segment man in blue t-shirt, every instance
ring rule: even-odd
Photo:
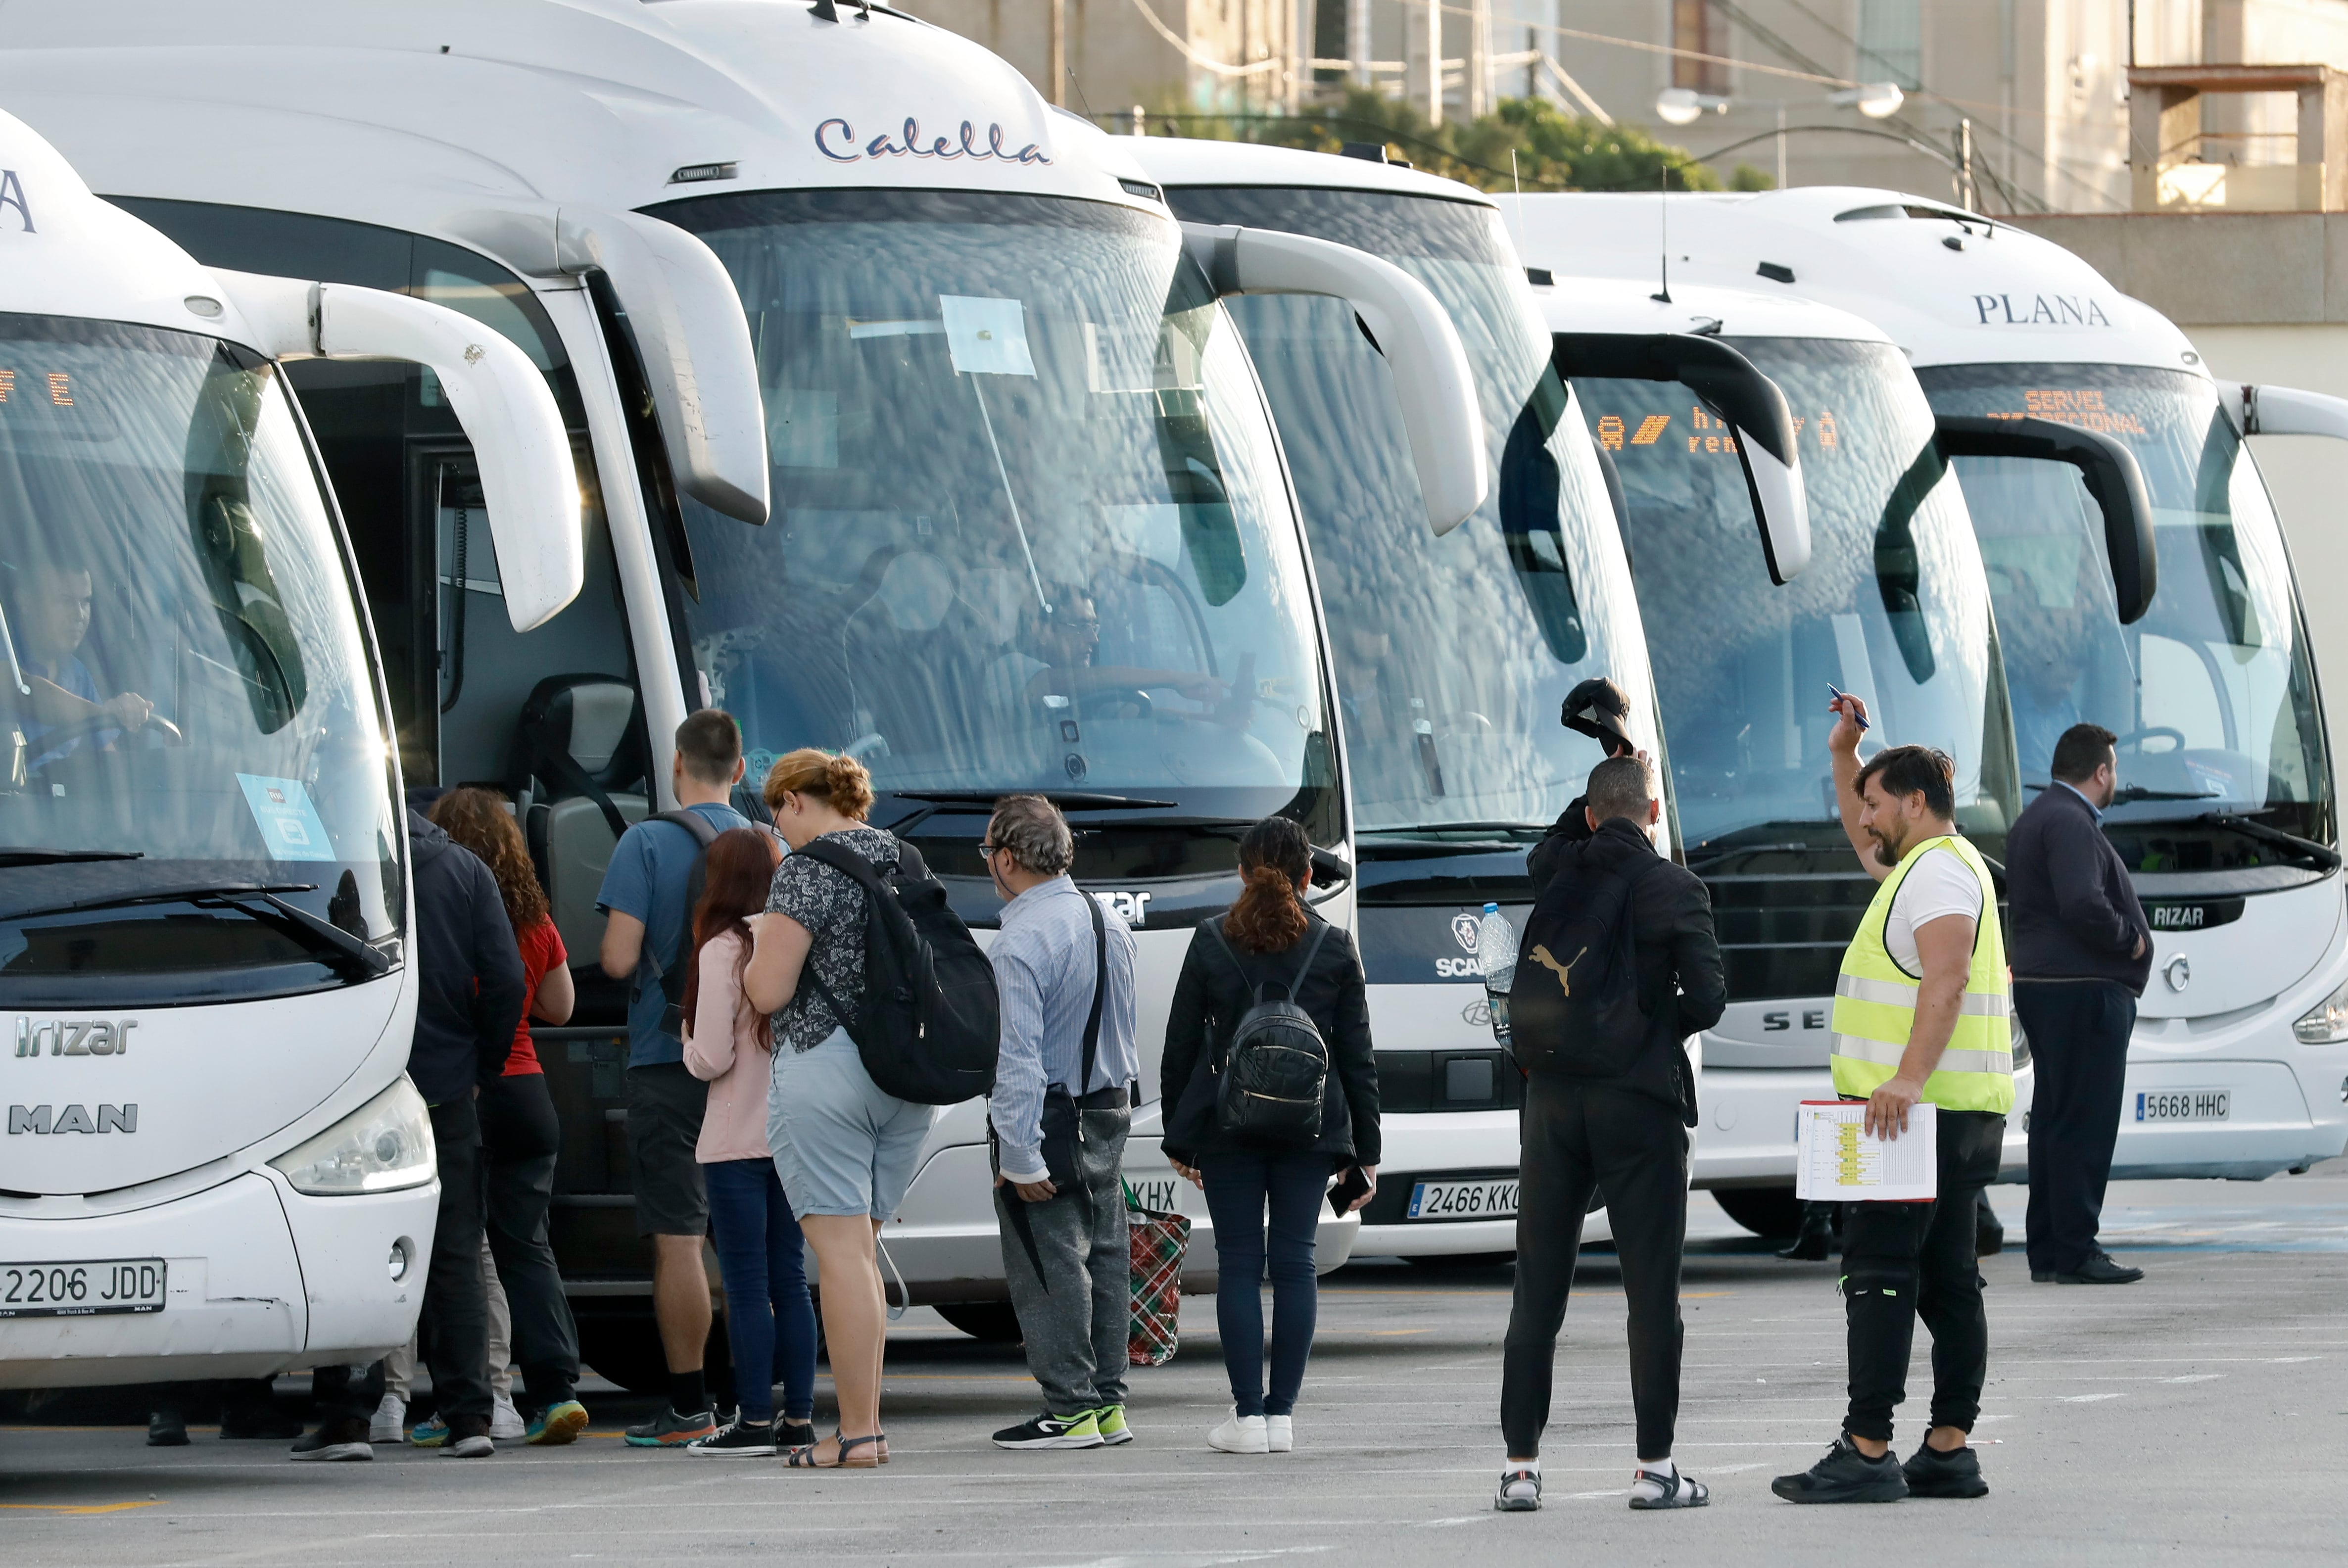
[[[703,1377],[703,1351],[713,1321],[701,1248],[709,1223],[706,1193],[696,1153],[707,1088],[684,1066],[682,1039],[663,1026],[668,1003],[660,977],[690,958],[684,937],[689,882],[703,851],[692,833],[675,823],[647,820],[631,826],[616,846],[596,903],[608,918],[598,957],[606,975],[630,982],[627,1136],[638,1233],[653,1242],[655,1310],[670,1378],[670,1407],[652,1420],[626,1430],[626,1441],[634,1446],[677,1446],[714,1433],[717,1425]],[[741,736],[734,718],[717,709],[692,713],[676,730],[672,788],[681,809],[698,813],[718,832],[753,825],[727,803],[744,771]]]

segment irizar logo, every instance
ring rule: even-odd
[[[2028,325],[2112,326],[2111,321],[2094,297],[2037,294],[2017,296],[2007,294],[1981,294],[1971,296],[1977,314],[1977,325]]]
[[[116,1021],[53,1019],[40,1020],[21,1014],[15,1020],[15,1057],[55,1057],[118,1056],[127,1053],[129,1032],[137,1026],[139,1020],[127,1018]]]
[[[12,1103],[8,1114],[8,1133],[44,1135],[72,1133],[137,1132],[138,1108],[135,1103],[118,1106],[100,1104],[94,1121],[88,1108],[77,1104],[66,1104],[62,1113],[53,1115],[54,1108],[48,1104],[29,1107]]]

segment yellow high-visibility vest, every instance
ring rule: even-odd
[[[1961,836],[1942,836],[1917,844],[1881,883],[1841,962],[1832,1017],[1831,1068],[1834,1086],[1841,1096],[1865,1098],[1895,1075],[1913,1029],[1920,978],[1902,970],[1887,949],[1884,934],[1893,901],[1905,877],[1928,853],[1952,853],[1971,870],[1981,886],[1982,903],[1966,985],[1952,1039],[1924,1087],[1923,1099],[1948,1110],[2008,1113],[2013,1103],[2010,994],[2003,936],[1991,875],[1978,851]]]

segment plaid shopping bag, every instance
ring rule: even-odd
[[[1136,1367],[1162,1365],[1175,1355],[1179,1343],[1179,1275],[1191,1229],[1191,1221],[1181,1213],[1155,1211],[1143,1207],[1129,1182],[1124,1185],[1130,1232],[1131,1307],[1128,1362]]]

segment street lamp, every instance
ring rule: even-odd
[[[1856,108],[1864,117],[1881,120],[1899,111],[1904,102],[1904,93],[1900,87],[1891,81],[1863,84],[1828,95],[1827,101],[1834,107]]]
[[[1686,88],[1668,88],[1658,93],[1654,107],[1658,118],[1672,126],[1685,126],[1694,123],[1707,113],[1723,114],[1732,106],[1728,97],[1701,93]]]

